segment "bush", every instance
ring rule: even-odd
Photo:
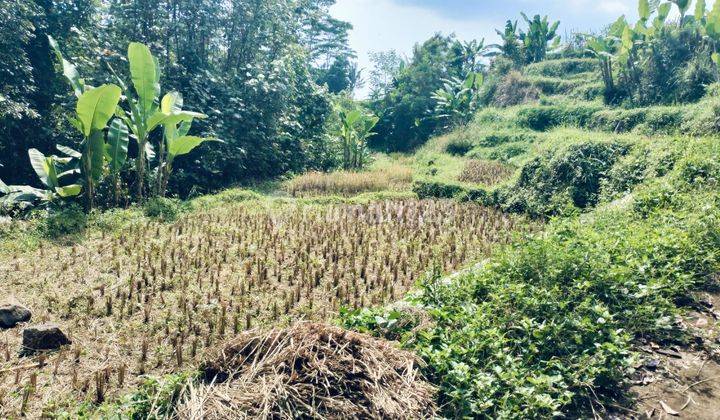
[[[474,147],[471,141],[461,138],[455,138],[448,142],[445,147],[445,151],[449,154],[455,156],[463,156],[467,154]]]
[[[542,62],[531,64],[526,67],[525,72],[528,75],[561,78],[565,78],[569,75],[590,72],[599,72],[597,60],[592,58],[573,58],[569,59],[547,60]]]
[[[633,338],[640,337],[660,343],[688,343],[691,336],[674,322],[680,311],[674,303],[707,284],[707,273],[715,272],[720,261],[720,213],[703,197],[700,201],[693,193],[679,198],[675,193],[675,212],[652,210],[640,217],[630,210],[605,209],[588,218],[552,222],[545,233],[516,244],[493,258],[481,267],[449,279],[436,273],[421,284],[421,290],[407,299],[430,318],[419,325],[411,322],[402,324],[391,332],[404,346],[417,352],[428,364],[427,375],[440,389],[440,404],[447,418],[546,418],[581,417],[590,392],[600,402],[613,401],[635,362],[630,350]],[[342,315],[345,326],[382,335],[387,331],[377,326],[376,317],[388,312],[381,310],[365,310]]]
[[[536,101],[540,98],[540,90],[516,71],[512,71],[501,80],[496,87],[492,101],[492,104],[499,107],[506,107],[518,105]]]
[[[605,91],[605,85],[601,82],[587,82],[574,87],[568,94],[573,98],[586,101],[592,101],[597,99],[603,96]]]
[[[559,78],[536,76],[527,78],[532,84],[532,85],[538,88],[543,95],[554,95],[567,94],[585,83],[583,80],[578,80]]]
[[[647,114],[647,110],[643,108],[627,110],[623,109],[608,109],[599,111],[594,114],[589,126],[595,129],[617,133],[628,132],[632,130],[639,125],[646,121]]]
[[[181,212],[181,203],[179,200],[162,197],[153,197],[146,202],[144,206],[144,214],[148,217],[163,222],[172,222],[176,220]]]
[[[628,145],[609,142],[587,142],[568,147],[564,152],[542,155],[528,162],[521,170],[518,181],[513,185],[505,188],[503,207],[508,211],[528,213],[535,216],[561,214],[567,213],[569,205],[581,209],[593,206],[598,202],[601,184],[618,159],[628,151]]]
[[[578,104],[568,104],[566,105],[547,105],[523,108],[518,114],[517,120],[520,127],[527,128],[537,131],[545,131],[560,126],[574,126],[583,127],[587,126],[593,115],[603,108],[599,106]]]
[[[45,235],[51,238],[57,238],[63,236],[81,233],[84,231],[87,225],[87,216],[81,207],[75,203],[67,206],[58,208],[51,208],[48,212],[46,219],[44,221],[44,231]]]
[[[523,142],[532,143],[538,139],[534,134],[525,132],[496,132],[482,138],[478,144],[480,147],[494,147],[509,143]]]
[[[704,157],[692,157],[684,160],[679,163],[679,178],[685,183],[691,186],[699,186],[708,184],[717,185],[720,174],[720,162],[715,158],[710,158]]]
[[[676,132],[680,129],[682,123],[685,118],[685,114],[683,109],[679,107],[655,107],[649,109],[645,120],[643,132],[647,134],[670,134]]]
[[[259,200],[262,196],[256,192],[248,190],[235,188],[222,191],[218,193],[199,197],[192,200],[192,205],[207,208],[223,205],[255,200]]]
[[[521,155],[526,153],[529,149],[527,145],[521,144],[512,143],[510,144],[503,145],[490,152],[488,158],[492,160],[497,160],[502,162],[506,162],[513,158]]]
[[[449,199],[458,197],[467,191],[462,186],[454,184],[450,184],[434,181],[416,181],[413,186],[413,191],[420,199],[431,198]]]

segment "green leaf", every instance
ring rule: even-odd
[[[71,63],[64,58],[56,41],[52,36],[48,36],[48,40],[58,59],[61,63],[63,68],[63,74],[70,84],[75,94],[79,99],[85,89],[84,82],[77,70],[76,66]]]
[[[221,141],[217,139],[206,138],[202,138],[197,136],[181,136],[183,137],[178,137],[168,142],[168,154],[172,162],[173,157],[184,155],[191,152],[194,149],[203,143],[207,141]]]
[[[79,152],[69,147],[61,145],[56,145],[57,150],[66,155],[76,159],[81,159],[83,155]]]
[[[706,21],[706,29],[709,35],[716,40],[720,40],[720,1],[716,1],[711,11],[708,13]]]
[[[107,144],[105,145],[106,151],[106,155],[108,158],[110,171],[113,173],[117,173],[121,170],[127,159],[129,136],[128,128],[123,121],[119,119],[114,119],[109,130]]]
[[[92,131],[99,131],[104,129],[115,111],[121,96],[121,91],[119,87],[113,84],[109,84],[87,91],[79,98],[76,109],[79,119],[82,124],[83,133],[85,137],[90,137]]]
[[[154,114],[148,119],[147,132],[151,131],[155,128],[161,125],[166,126],[174,126],[184,121],[190,121],[194,119],[202,119],[207,118],[207,115],[195,112],[185,111],[167,114],[169,113],[158,112]]]
[[[624,30],[628,25],[624,15],[623,15],[614,22],[611,26],[609,31],[609,35],[619,38],[622,36]]]
[[[628,51],[632,49],[634,45],[634,40],[633,38],[634,34],[632,29],[628,26],[626,26],[623,32],[622,39],[622,44],[624,49],[628,50]]]
[[[147,114],[149,113],[160,94],[159,74],[155,59],[147,46],[140,43],[131,43],[128,48],[128,58],[130,66],[131,78],[136,92],[138,96],[141,109]]]
[[[689,0],[670,0],[677,5],[680,10],[681,14],[684,15],[687,11],[691,5],[691,1]]]
[[[649,0],[639,0],[638,10],[640,19],[644,21],[648,20],[651,14],[651,10]]]
[[[697,0],[694,15],[696,20],[699,21],[703,18],[704,18],[706,11],[706,0]]]
[[[82,190],[82,186],[78,184],[74,184],[63,187],[57,187],[55,190],[59,196],[63,198],[72,197],[78,196]]]
[[[104,133],[101,131],[94,131],[88,140],[87,146],[87,150],[90,167],[90,175],[94,181],[99,181],[103,174],[105,150]]]
[[[165,95],[162,100],[160,110],[162,113],[167,114],[177,113],[182,111],[183,101],[183,96],[178,92],[174,91]]]
[[[714,62],[717,67],[720,67],[720,54],[716,52],[713,52],[711,56],[712,61]]]
[[[662,3],[658,8],[658,14],[656,20],[657,21],[664,24],[671,10],[671,6],[673,6],[669,3]]]
[[[28,154],[30,159],[31,165],[43,184],[50,188],[54,188],[58,186],[57,181],[57,175],[55,167],[53,163],[52,157],[47,157],[35,148],[28,150]]]

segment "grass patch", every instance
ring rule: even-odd
[[[466,164],[458,180],[465,183],[472,183],[481,184],[487,186],[491,186],[507,180],[513,175],[514,169],[498,162],[477,160],[469,160]]]
[[[375,192],[401,189],[412,182],[413,170],[403,165],[393,165],[362,172],[353,172],[341,171],[329,173],[311,172],[296,177],[286,183],[284,189],[293,196],[324,195],[335,195],[348,196],[368,192]]]

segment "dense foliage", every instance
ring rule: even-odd
[[[78,149],[82,140],[65,117],[76,105],[62,78],[62,68],[46,36],[52,36],[89,86],[116,83],[116,75],[123,80],[130,80],[125,54],[130,42],[143,42],[158,59],[160,82],[167,92],[180,91],[191,110],[204,110],[210,118],[196,123],[195,132],[224,140],[226,144],[203,147],[171,163],[174,176],[158,188],[168,188],[171,194],[186,195],[218,188],[249,178],[265,178],[308,169],[330,169],[337,164],[336,136],[330,127],[333,115],[330,92],[350,91],[359,80],[352,50],[348,47],[347,33],[351,25],[332,18],[328,12],[333,0],[245,0],[232,2],[144,0],[118,1],[62,0],[4,1],[0,6],[1,27],[0,94],[0,179],[9,184],[39,184],[28,164],[27,149],[34,148],[45,154],[53,153],[56,143]],[[98,181],[99,205],[115,205],[112,191],[116,185],[138,197],[141,193],[139,180],[128,169],[144,151],[131,144],[128,164],[116,177]],[[151,143],[160,134],[149,133]]]
[[[583,410],[607,413],[608,403],[621,397],[621,385],[634,364],[631,349],[632,339],[641,338],[660,343],[686,343],[689,332],[676,324],[677,302],[692,300],[691,291],[714,285],[712,276],[720,267],[720,227],[717,208],[718,148],[713,140],[694,140],[682,147],[671,138],[661,142],[633,144],[632,151],[619,158],[616,144],[583,143],[553,158],[557,163],[545,176],[564,176],[563,166],[575,160],[606,165],[607,180],[592,184],[607,198],[627,197],[626,202],[606,206],[586,215],[553,221],[543,233],[520,242],[475,268],[448,279],[433,272],[417,292],[406,299],[411,309],[401,305],[345,312],[343,325],[400,341],[406,347],[417,351],[428,363],[427,374],[441,389],[441,403],[448,417],[503,418],[545,418],[559,416],[582,417]],[[550,194],[556,182],[540,177],[526,181]],[[589,181],[598,168],[575,166],[578,174],[588,174]],[[635,181],[620,185],[632,173]],[[539,166],[535,160],[523,172]]]

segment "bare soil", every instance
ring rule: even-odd
[[[640,366],[633,377],[630,392],[634,401],[630,408],[620,408],[623,414],[616,417],[632,419],[675,419],[716,420],[720,418],[720,293],[703,293],[698,296],[698,301],[704,303],[689,312],[679,321],[694,335],[694,345],[688,348],[681,348],[674,346],[662,346],[649,342],[639,347],[641,353]]]

